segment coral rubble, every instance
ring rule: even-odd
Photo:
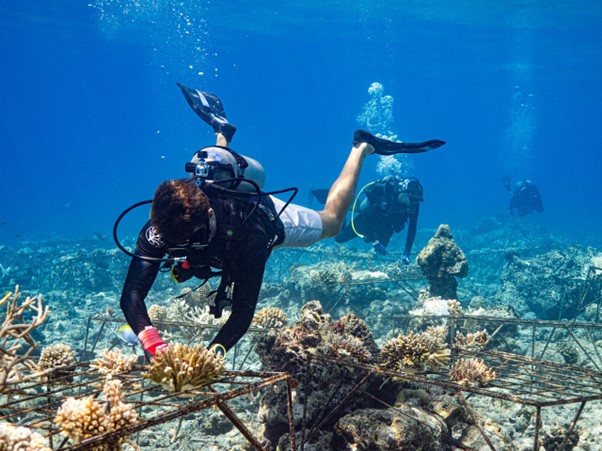
[[[190,346],[177,343],[174,345],[170,344],[166,350],[157,353],[151,364],[146,367],[146,372],[142,376],[159,384],[168,391],[174,392],[198,387],[208,383],[219,377],[224,369],[224,357],[215,353],[212,349],[208,349],[201,345]]]

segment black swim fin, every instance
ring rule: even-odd
[[[354,133],[353,144],[364,142],[370,144],[375,148],[375,153],[381,155],[392,155],[402,153],[408,154],[421,153],[438,148],[445,144],[447,142],[441,140],[435,139],[418,143],[396,142],[381,138],[379,138],[367,131],[363,130],[356,130]]]
[[[221,100],[215,95],[210,93],[197,90],[193,88],[189,88],[179,83],[177,83],[189,105],[202,120],[211,126],[216,133],[220,133],[230,142],[237,128],[227,120],[225,111]]]

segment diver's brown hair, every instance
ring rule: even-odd
[[[206,224],[208,218],[209,200],[192,178],[164,181],[157,189],[154,196],[151,209],[151,223],[167,242],[176,243],[186,241],[193,235],[195,229]]]

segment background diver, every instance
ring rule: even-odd
[[[509,208],[511,215],[523,216],[533,213],[534,211],[543,212],[544,210],[542,198],[539,189],[531,180],[525,179],[517,182],[513,191],[511,187],[511,176],[505,176],[500,179],[506,191],[511,194],[508,208]]]
[[[357,199],[352,210],[352,219],[334,239],[339,243],[344,243],[358,237],[362,238],[366,243],[371,243],[378,254],[386,255],[386,249],[393,234],[401,232],[408,222],[408,227],[405,245],[401,261],[405,264],[411,263],[409,258],[416,234],[420,203],[423,201],[423,189],[418,179],[411,177],[404,178],[392,175],[370,183],[363,188],[358,196],[363,192],[365,197],[360,204],[357,213],[355,206]]]
[[[260,164],[227,148],[236,130],[227,120],[222,102],[214,95],[179,85],[190,106],[217,133],[216,145],[199,150],[186,167],[193,177],[162,182],[156,191],[151,206],[151,218],[140,231],[134,253],[130,253],[119,242],[116,233],[118,222],[131,209],[150,201],[138,203],[123,212],[115,224],[114,237],[118,246],[132,257],[122,292],[120,304],[126,319],[141,343],[148,358],[167,346],[152,324],[144,301],[161,268],[170,267],[174,281],[185,281],[194,276],[202,280],[219,275],[221,279],[211,311],[216,317],[220,317],[223,306],[231,305],[232,313],[208,347],[230,349],[242,338],[252,321],[259,295],[266,263],[272,250],[279,247],[304,247],[338,234],[354,196],[364,159],[369,154],[419,153],[440,147],[444,141],[432,140],[421,143],[397,143],[379,138],[361,129],[354,133],[353,146],[340,174],[330,189],[323,210],[316,211],[285,202],[261,191],[265,178]]]

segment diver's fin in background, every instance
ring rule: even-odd
[[[381,155],[392,155],[400,153],[408,154],[421,153],[438,148],[445,144],[445,141],[434,139],[418,143],[396,142],[382,138],[379,138],[367,131],[363,130],[356,130],[354,134],[353,143],[354,145],[358,143],[363,142],[370,144],[375,148],[375,153]]]
[[[325,204],[328,196],[329,190],[330,189],[313,189],[315,190],[311,190],[311,194],[316,198],[319,203],[323,205]]]
[[[216,95],[206,92],[200,91],[196,89],[187,87],[179,83],[177,83],[189,105],[202,120],[211,126],[216,133],[221,133],[230,142],[236,130],[235,126],[228,122],[222,102]]]

